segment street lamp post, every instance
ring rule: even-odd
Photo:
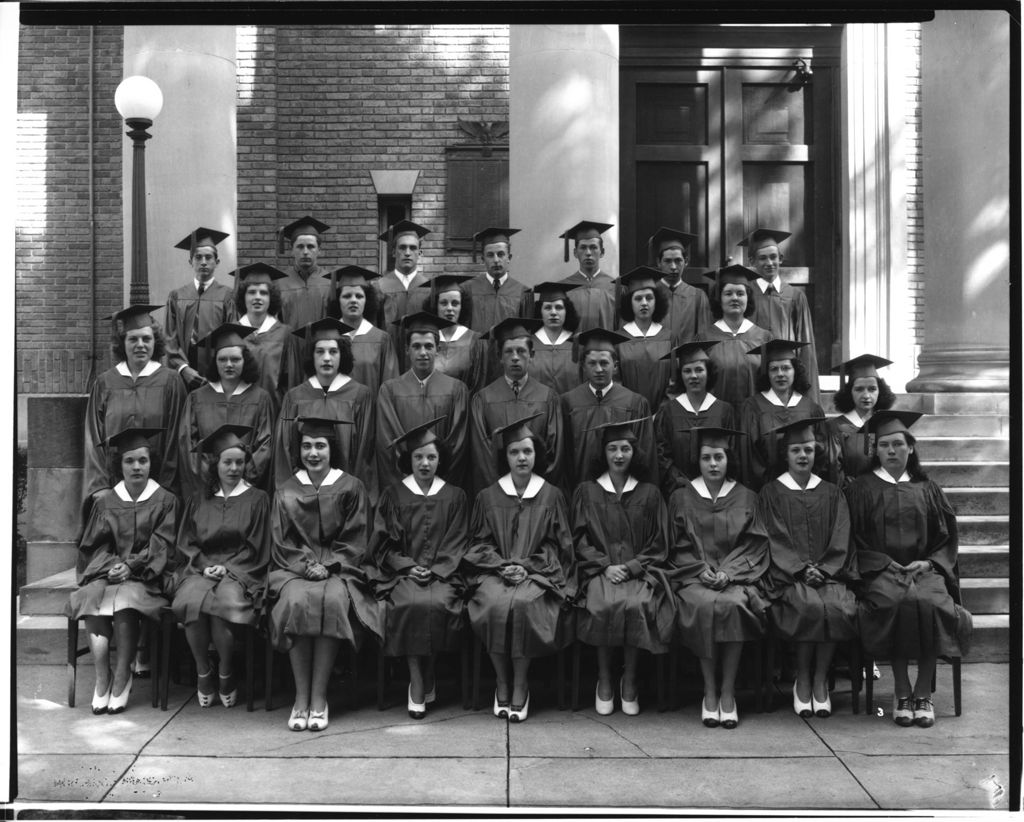
[[[158,85],[152,80],[143,76],[136,75],[125,78],[115,91],[115,105],[128,127],[127,134],[133,142],[132,182],[131,275],[129,305],[149,304],[147,252],[145,164],[145,142],[152,136],[147,131],[162,109],[163,95]]]

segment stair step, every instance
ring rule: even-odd
[[[961,579],[990,577],[999,578],[1009,578],[1009,545],[960,545],[958,554]]]
[[[1010,463],[1006,461],[950,461],[922,461],[922,467],[931,479],[943,488],[954,487],[1008,487],[1010,478]],[[970,447],[969,443],[965,443],[965,450]]]
[[[20,664],[47,664],[60,665],[67,663],[67,618],[52,616],[19,616],[16,622],[16,661]]]
[[[959,536],[960,541],[965,544],[980,545],[1000,545],[1009,543],[1009,515],[997,515],[977,516],[957,516]]]
[[[948,499],[953,506],[958,515],[1000,515],[1009,514],[1009,488],[977,488],[945,487],[944,491]]]
[[[1004,437],[975,437],[945,436],[919,436],[917,440],[917,449],[924,460],[945,461],[977,461],[986,460],[1009,461],[1009,439]]]
[[[961,591],[964,607],[973,614],[985,615],[994,614],[1008,614],[1010,609],[1009,596],[1009,583],[1007,579],[980,578],[966,579],[961,578]]]
[[[1004,414],[994,415],[967,414],[961,415],[928,415],[921,418],[913,427],[913,434],[923,437],[936,436],[983,437],[1008,437],[1010,430],[1009,416]]]
[[[978,414],[1005,415],[1010,413],[1010,398],[1008,393],[982,393],[978,392],[962,393],[952,393],[946,392],[921,395],[920,410],[928,414],[943,415]]]
[[[71,593],[77,586],[75,569],[71,568],[24,586],[19,592],[20,614],[25,615],[61,615]]]
[[[1004,613],[996,615],[979,615],[973,616],[973,632],[971,645],[968,655],[964,657],[964,662],[1008,662],[1010,650],[1010,617]]]

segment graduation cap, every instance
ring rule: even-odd
[[[224,424],[198,442],[196,446],[192,448],[192,452],[200,452],[211,455],[218,455],[229,448],[241,448],[248,453],[248,447],[245,440],[254,430],[252,426],[232,424]]]
[[[546,281],[533,286],[531,292],[537,302],[541,303],[546,302],[553,302],[559,300],[566,300],[568,292],[578,287],[578,284],[562,282],[556,282]]]
[[[613,227],[613,224],[608,224],[586,220],[582,220],[559,236],[564,240],[564,261],[568,262],[570,258],[569,245],[570,239],[577,242],[582,239],[589,239],[593,237],[598,237],[606,231]]]
[[[658,281],[662,275],[660,271],[651,267],[645,266],[639,266],[620,276],[618,282],[624,289],[626,293],[631,295],[636,292],[645,289],[655,290]]]
[[[736,245],[746,247],[749,254],[753,255],[759,248],[772,245],[776,246],[783,241],[791,236],[791,232],[765,228],[756,228]]]
[[[481,253],[488,244],[503,242],[509,245],[511,236],[520,232],[520,229],[513,228],[493,227],[489,227],[477,232],[473,236],[472,251],[473,257],[473,261],[477,262],[477,249],[479,245]]]
[[[699,340],[680,344],[674,348],[668,353],[658,359],[665,360],[675,359],[680,365],[691,362],[711,359],[706,351],[717,344],[721,341],[703,341]]]
[[[198,346],[210,348],[215,351],[225,347],[244,345],[244,338],[255,332],[254,328],[234,323],[223,323],[197,342]]]
[[[286,273],[268,264],[260,262],[242,266],[229,272],[229,276],[236,277],[239,284],[248,284],[260,282],[268,282],[288,277]]]
[[[714,281],[719,291],[723,285],[733,283],[737,284],[750,283],[759,279],[759,275],[751,269],[743,265],[733,264],[709,272],[705,272],[703,276]]]
[[[308,416],[295,418],[300,436],[321,437],[332,437],[335,433],[334,426],[339,424],[346,425],[354,424],[352,420],[332,419]]]
[[[877,369],[890,365],[893,361],[870,354],[864,354],[842,363],[832,368],[832,371],[838,371],[840,375],[840,383],[844,385],[847,380],[852,383],[855,379],[863,377],[878,377]]]
[[[406,333],[432,333],[439,336],[441,329],[450,327],[456,324],[424,310],[405,315],[398,320],[392,321],[392,325],[397,325]]]
[[[439,294],[449,291],[459,290],[460,286],[464,283],[475,278],[476,275],[454,274],[438,274],[430,280],[431,292],[431,300],[434,301]]]
[[[285,254],[288,250],[288,244],[293,244],[298,237],[304,235],[311,235],[316,237],[319,244],[322,240],[322,235],[329,230],[330,226],[309,215],[307,215],[280,228],[277,232],[278,254]]]
[[[370,286],[370,281],[379,277],[379,274],[371,270],[355,265],[347,265],[335,269],[329,272],[322,273],[321,276],[329,277],[336,276],[336,281],[339,288],[346,286],[362,286],[364,289]]]
[[[651,265],[656,265],[664,251],[671,248],[680,248],[685,254],[690,244],[698,239],[697,235],[662,226],[658,228],[656,232],[648,239],[648,260]]]
[[[199,247],[208,246],[216,249],[216,246],[230,235],[227,233],[216,230],[203,227],[199,227],[194,230],[173,247],[189,251],[190,259]]]
[[[151,448],[149,438],[162,434],[166,430],[162,428],[128,427],[107,438],[104,444],[108,447],[114,448],[122,453],[142,447]]]
[[[500,437],[502,448],[507,448],[511,443],[520,441],[529,438],[533,438],[537,435],[529,428],[528,423],[537,418],[542,416],[542,412],[538,412],[531,415],[527,416],[501,427],[495,428],[492,433],[492,440]]]
[[[503,345],[506,340],[524,337],[529,337],[536,333],[543,325],[543,321],[536,319],[531,319],[516,317],[511,317],[503,320],[493,326],[480,337],[496,341],[499,345]]]
[[[400,449],[410,453],[417,449],[441,439],[433,430],[433,426],[444,421],[447,417],[441,416],[410,429],[398,437],[394,438],[388,445],[388,449],[400,447]]]
[[[430,230],[409,220],[402,220],[398,222],[388,226],[387,230],[378,235],[378,239],[387,242],[389,249],[393,247],[395,240],[402,235],[413,233],[420,239],[430,233]]]
[[[925,415],[919,412],[894,410],[884,410],[875,413],[868,420],[865,426],[868,432],[873,434],[877,437],[881,437],[896,433],[909,432],[910,427]]]
[[[311,323],[305,327],[295,329],[292,333],[297,336],[307,338],[311,344],[322,339],[340,339],[344,336],[355,331],[352,327],[334,318],[326,317]]]
[[[811,441],[816,439],[815,426],[826,421],[826,416],[812,416],[790,422],[772,429],[769,433],[780,436],[786,445]]]
[[[600,431],[602,438],[602,444],[606,445],[610,442],[621,440],[626,440],[630,442],[637,442],[638,438],[634,432],[633,426],[651,419],[650,416],[628,420],[608,422],[586,429],[585,433]]]
[[[615,346],[624,342],[628,342],[630,338],[617,332],[596,327],[576,335],[580,350],[584,354],[590,351],[602,350],[615,352]]]
[[[746,432],[722,427],[708,426],[691,428],[688,433],[693,437],[695,434],[698,446],[705,446],[720,448],[729,448],[733,437],[740,436],[746,436]]]
[[[754,346],[745,353],[749,355],[758,355],[762,356],[761,365],[762,370],[766,370],[770,361],[793,359],[798,356],[798,349],[808,345],[810,343],[792,341],[781,339],[773,339],[759,345]]]
[[[164,307],[160,305],[133,305],[112,314],[110,318],[120,333],[147,327],[153,327],[156,323],[150,313]]]

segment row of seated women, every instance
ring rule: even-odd
[[[119,713],[127,704],[140,617],[152,617],[168,602],[182,624],[197,665],[199,704],[234,704],[237,692],[232,662],[236,632],[266,610],[271,641],[290,658],[297,694],[287,724],[293,731],[324,729],[329,722],[327,685],[339,646],[379,642],[385,654],[409,660],[409,715],[421,719],[437,696],[433,660],[438,653],[456,648],[463,614],[490,656],[496,679],[493,712],[516,723],[527,719],[530,706],[529,672],[532,659],[555,652],[576,638],[597,648],[596,712],[639,712],[638,650],[660,653],[680,641],[699,657],[704,681],[702,720],[707,726],[737,727],[735,680],[744,642],[763,636],[770,623],[777,637],[796,645],[793,709],[801,716],[830,715],[827,673],[836,643],[858,638],[873,657],[891,659],[894,677],[893,719],[900,725],[935,723],[930,687],[937,656],[964,653],[972,620],[958,603],[956,518],[941,490],[922,474],[910,427],[920,414],[890,411],[871,416],[872,467],[843,490],[812,473],[818,447],[812,419],[780,428],[780,473],[756,495],[734,480],[734,450],[743,433],[715,427],[698,429],[698,470],[668,500],[646,478],[634,420],[599,426],[603,452],[569,501],[541,475],[545,453],[528,417],[493,431],[504,475],[477,495],[470,514],[466,493],[438,477],[448,456],[431,420],[395,440],[406,477],[385,490],[372,513],[364,483],[338,467],[337,420],[302,419],[295,471],[271,498],[243,478],[250,458],[243,427],[226,426],[202,441],[209,483],[181,505],[149,475],[158,472],[145,430],[130,429],[109,441],[121,481],[95,502],[80,546],[79,588],[70,599],[68,615],[84,618],[96,667],[93,712]],[[117,662],[111,672],[109,643],[116,632]],[[622,672],[616,681],[615,655],[621,647]],[[217,672],[208,656],[211,641],[217,651]],[[917,660],[916,679],[910,682],[908,660]]]

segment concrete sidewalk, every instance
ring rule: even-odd
[[[291,694],[278,692],[275,711],[246,712],[245,707],[199,709],[190,687],[172,684],[169,711],[149,708],[149,682],[136,680],[128,711],[118,716],[93,717],[89,710],[93,676],[86,656],[79,670],[76,709],[67,708],[65,666],[27,661],[23,655],[18,665],[18,807],[67,802],[166,804],[208,803],[510,807],[549,806],[688,809],[1007,809],[1010,781],[1008,720],[1009,666],[1000,664],[963,665],[964,715],[953,717],[950,668],[940,665],[936,697],[937,725],[931,730],[897,728],[890,719],[892,678],[887,668],[876,685],[874,714],[851,715],[848,684],[840,680],[832,718],[803,720],[792,713],[790,697],[780,692],[775,713],[755,714],[741,697],[741,725],[734,731],[704,728],[699,722],[699,699],[691,699],[678,711],[659,713],[650,704],[639,717],[597,717],[590,701],[579,713],[556,711],[552,694],[537,692],[528,722],[516,726],[493,718],[488,710],[463,712],[453,683],[442,683],[439,707],[419,722],[407,718],[403,704],[379,713],[366,690],[358,708],[334,711],[325,733],[293,733],[286,729]],[[332,706],[345,702],[340,694],[332,697]]]

